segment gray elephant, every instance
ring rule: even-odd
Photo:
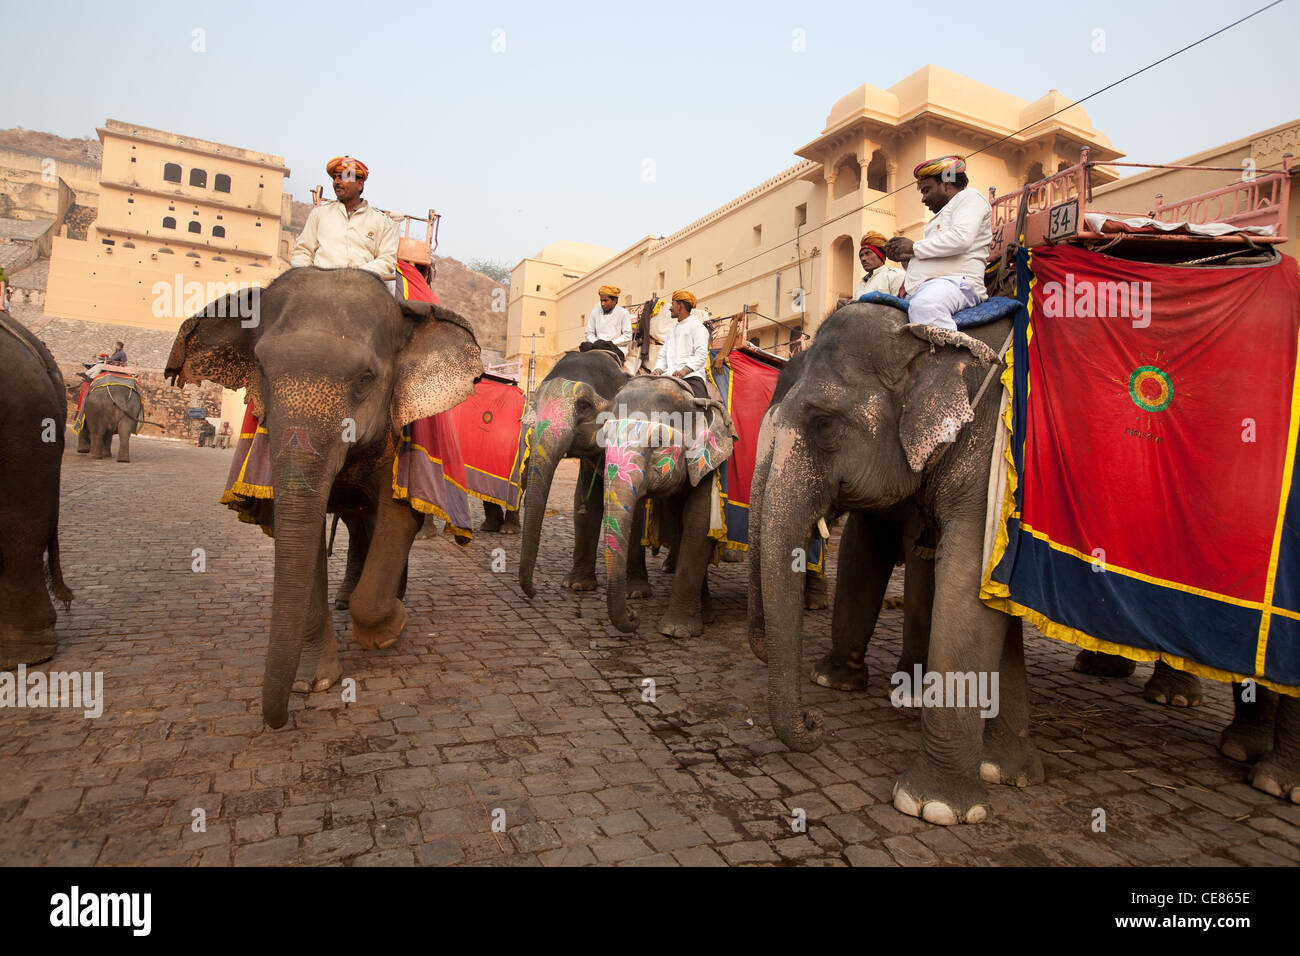
[[[92,385],[82,405],[77,450],[78,454],[89,454],[92,459],[109,458],[112,454],[112,439],[115,434],[118,438],[117,462],[130,462],[130,437],[146,419],[140,394],[137,388],[116,384]],[[74,390],[80,386],[70,386]]]
[[[1194,707],[1202,704],[1203,694],[1201,679],[1196,675],[1180,671],[1161,661],[1157,661],[1143,691],[1144,698],[1155,703],[1177,707]],[[1073,670],[1094,676],[1123,678],[1133,675],[1136,667],[1135,662],[1121,656],[1086,650],[1077,653]]]
[[[630,378],[613,352],[603,349],[565,352],[537,389],[526,414],[530,432],[530,454],[526,471],[522,507],[524,518],[519,577],[522,590],[529,598],[535,595],[534,574],[548,496],[557,465],[566,458],[579,458],[581,463],[573,504],[574,552],[572,570],[563,578],[562,586],[579,592],[596,589],[595,563],[599,542],[605,449],[598,444],[597,416],[607,411],[614,396]],[[647,596],[652,592],[645,569],[644,549],[636,546],[627,567],[628,588],[632,596]]]
[[[976,822],[987,816],[987,799],[981,778],[1024,785],[1042,779],[1041,760],[1028,735],[1027,694],[1020,621],[984,606],[979,599],[987,481],[998,402],[970,405],[1012,324],[1008,318],[976,329],[972,335],[907,324],[904,314],[886,306],[854,303],[839,310],[824,323],[808,354],[806,372],[764,422],[755,473],[762,484],[760,523],[761,620],[769,663],[769,707],[775,731],[790,748],[806,752],[819,746],[824,726],[819,715],[802,705],[800,602],[793,598],[790,552],[802,542],[812,521],[841,509],[855,514],[845,530],[841,559],[891,566],[899,550],[880,522],[931,529],[937,541],[934,561],[916,562],[908,585],[917,596],[934,593],[930,613],[917,622],[918,641],[928,633],[927,668],[950,688],[959,674],[986,686],[999,679],[995,716],[964,695],[922,710],[923,748],[895,784],[894,804],[900,811],[938,823]],[[853,552],[874,547],[876,558]]]
[[[0,669],[11,669],[20,664],[35,664],[50,659],[56,651],[56,615],[47,586],[47,575],[55,597],[66,605],[74,598],[64,581],[60,562],[58,529],[60,476],[67,408],[61,373],[45,346],[6,312],[0,311],[0,363],[6,371],[9,385],[0,394]]]
[[[730,456],[735,443],[730,419],[719,403],[697,398],[687,385],[672,376],[637,376],[624,386],[613,399],[614,415],[602,425],[601,442],[605,447],[605,484],[602,532],[605,548],[609,614],[616,627],[628,634],[636,629],[637,614],[627,606],[625,574],[629,553],[640,551],[633,518],[644,499],[653,498],[660,513],[661,539],[668,539],[675,562],[671,597],[658,629],[672,638],[700,636],[710,615],[706,571],[716,543],[709,537],[714,473]]]
[[[482,370],[480,350],[466,320],[431,303],[397,303],[379,278],[360,269],[325,270],[307,267],[283,273],[267,289],[224,297],[181,325],[166,368],[176,385],[207,379],[232,388],[245,387],[268,432],[274,491],[269,521],[276,537],[271,632],[262,690],[263,720],[274,729],[286,724],[290,689],[320,691],[337,682],[341,672],[327,599],[326,512],[373,516],[373,532],[349,606],[354,636],[367,650],[392,646],[402,633],[407,616],[400,597],[409,549],[423,522],[423,515],[392,495],[394,460],[403,424],[447,410],[468,396]]]

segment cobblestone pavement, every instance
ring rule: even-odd
[[[900,647],[901,611],[886,611],[868,659],[874,676],[867,694],[845,694],[806,685],[806,698],[824,712],[832,732],[817,753],[792,754],[772,735],[765,706],[766,669],[750,655],[745,638],[746,564],[724,564],[710,572],[718,620],[701,639],[673,640],[654,635],[655,612],[643,613],[640,634],[624,638],[606,622],[602,592],[576,596],[557,587],[571,555],[571,464],[559,472],[541,555],[538,596],[530,606],[517,584],[518,538],[481,534],[464,550],[444,536],[421,536],[412,551],[407,634],[393,650],[363,653],[350,637],[346,612],[336,612],[345,676],[356,680],[357,701],[345,704],[338,689],[296,700],[286,729],[265,731],[260,717],[260,681],[269,626],[272,540],[216,504],[231,453],[159,441],[137,441],[129,465],[65,455],[62,536],[65,573],[78,598],[60,618],[60,653],[42,669],[103,671],[106,704],[97,720],[68,709],[0,709],[0,864],[536,864],[721,865],[1138,864],[1285,865],[1300,862],[1300,809],[1250,789],[1245,768],[1219,756],[1214,745],[1231,712],[1228,688],[1207,682],[1205,706],[1186,712],[1147,704],[1139,695],[1150,664],[1129,679],[1109,681],[1071,673],[1074,648],[1032,634],[1027,643],[1034,734],[1044,754],[1048,781],[1030,789],[992,787],[989,823],[944,829],[898,814],[889,803],[893,780],[919,747],[920,715],[889,706],[887,681]],[[805,615],[809,662],[827,647],[830,612]],[[670,579],[652,570],[656,600],[666,599]],[[331,592],[343,575],[342,551],[331,562]],[[504,548],[507,571],[491,571],[494,548]],[[1095,807],[1106,811],[1106,832],[1092,832]],[[206,550],[206,572],[193,572],[194,548]],[[655,679],[656,701],[642,701],[645,677]],[[806,813],[806,833],[791,828],[795,808]],[[496,810],[504,811],[504,833],[491,827]]]

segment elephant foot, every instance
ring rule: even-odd
[[[811,671],[812,681],[817,685],[841,691],[860,691],[867,689],[869,671],[861,655],[851,655],[846,658],[838,656],[832,651],[815,663]]]
[[[563,588],[579,592],[588,592],[596,590],[597,582],[594,572],[575,569],[566,575],[561,584]]]
[[[1300,768],[1292,764],[1287,764],[1272,755],[1258,762],[1253,769],[1250,782],[1253,787],[1280,799],[1300,805]]]
[[[676,614],[670,611],[665,614],[660,623],[659,632],[664,635],[675,638],[686,638],[697,637],[703,634],[705,625],[701,615]]]
[[[372,626],[360,624],[353,616],[352,626],[354,635],[362,647],[368,650],[376,650],[385,649],[395,644],[400,637],[406,622],[407,614],[403,601],[395,601],[396,610],[388,620]]]
[[[649,597],[653,594],[653,589],[647,578],[640,578],[638,579],[629,579],[627,585],[628,590],[627,593],[630,598],[644,598]]]
[[[322,654],[321,658],[314,666],[305,660],[301,661],[298,673],[292,685],[292,692],[297,693],[318,693],[326,690],[335,685],[341,677],[341,668],[335,643],[332,654],[328,649]],[[336,638],[331,633],[325,638],[333,644]]]
[[[819,576],[812,572],[807,572],[804,596],[804,608],[811,610],[818,610],[827,608],[830,602],[826,577]]]
[[[0,671],[14,670],[19,664],[36,665],[52,659],[58,649],[54,629],[50,628],[43,634],[34,634],[30,632],[22,632],[16,635],[6,635],[0,638]]]
[[[891,703],[900,708],[918,708],[923,706],[920,694],[922,688],[916,685],[917,696],[913,697],[908,688],[915,686],[910,680],[897,687],[895,681],[891,679],[891,686],[896,686],[895,690],[891,692]],[[900,657],[895,668],[895,674],[915,675],[918,663],[922,674],[926,671],[926,662],[907,659]]]
[[[1241,762],[1254,763],[1269,755],[1273,749],[1275,733],[1272,726],[1263,726],[1252,724],[1241,724],[1234,722],[1222,731],[1218,747],[1221,753],[1230,759]]]
[[[339,593],[333,606],[337,610],[347,610],[350,606],[350,594]]]
[[[502,524],[499,520],[487,519],[479,526],[478,531],[482,533],[499,533],[502,529]]]
[[[765,632],[763,628],[757,627],[750,627],[748,635],[749,644],[752,652],[760,661],[767,662],[767,652]]]
[[[670,551],[670,555],[664,561],[661,566],[661,572],[668,574],[675,573],[676,563],[675,555],[674,557]]]
[[[130,457],[125,458],[120,457],[116,460],[120,463],[130,463]]]
[[[82,448],[78,447],[75,452],[82,455],[89,454],[89,448]]]
[[[1087,650],[1081,650],[1076,656],[1073,666],[1074,671],[1094,676],[1113,678],[1122,678],[1130,676],[1134,673],[1136,662],[1120,656]]]
[[[978,779],[946,772],[935,766],[925,754],[918,756],[896,781],[893,792],[893,806],[906,815],[920,818],[932,823],[947,826],[963,823],[979,823],[987,818],[989,810],[986,790]]]
[[[1162,661],[1157,661],[1153,673],[1144,688],[1143,695],[1146,700],[1159,704],[1177,707],[1194,707],[1202,704],[1202,685],[1199,677],[1173,668]]]
[[[722,549],[721,560],[724,563],[742,563],[743,559],[741,552],[735,549],[729,548]]]
[[[517,512],[511,512],[504,522],[500,525],[499,533],[506,535],[517,535],[521,533],[521,529],[518,521]]]
[[[1022,788],[1043,782],[1045,775],[1040,753],[1028,736],[1020,736],[1000,731],[994,723],[988,722],[985,729],[979,777],[985,782],[1003,784]]]

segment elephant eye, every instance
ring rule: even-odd
[[[822,412],[814,412],[807,420],[806,432],[809,439],[814,445],[825,447],[833,444],[838,434],[839,428],[838,422],[832,415]]]
[[[358,377],[353,384],[352,389],[355,398],[360,399],[364,398],[370,391],[376,379],[375,374],[371,371],[367,370]]]

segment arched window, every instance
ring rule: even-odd
[[[837,199],[857,193],[861,186],[861,168],[856,155],[849,155],[841,160],[836,169],[836,177],[833,189],[833,198]]]
[[[827,308],[832,308],[837,297],[850,297],[856,283],[855,267],[858,263],[856,257],[856,245],[850,236],[841,236],[832,243],[832,293]]]
[[[201,233],[201,226],[199,222],[195,221],[191,221],[188,226],[188,231],[191,233]]]
[[[867,187],[873,191],[886,192],[888,188],[887,183],[888,178],[887,161],[884,149],[878,149],[873,152],[871,160],[867,168]]]
[[[190,172],[189,181],[190,186],[205,188],[207,184],[207,175],[205,170],[197,168],[192,168]]]
[[[226,234],[224,226],[218,226],[213,226],[212,233],[213,236],[219,238],[224,238]]]
[[[167,163],[164,167],[163,177],[164,181],[177,183],[181,183],[181,165],[174,163]]]
[[[1026,172],[1026,183],[1031,184],[1042,180],[1045,176],[1043,165],[1041,162],[1035,161],[1028,166]]]
[[[231,179],[229,175],[225,174],[216,174],[214,178],[214,191],[228,193],[231,191]]]
[[[176,229],[176,222],[175,217],[164,217],[162,224],[163,228],[170,229]]]

